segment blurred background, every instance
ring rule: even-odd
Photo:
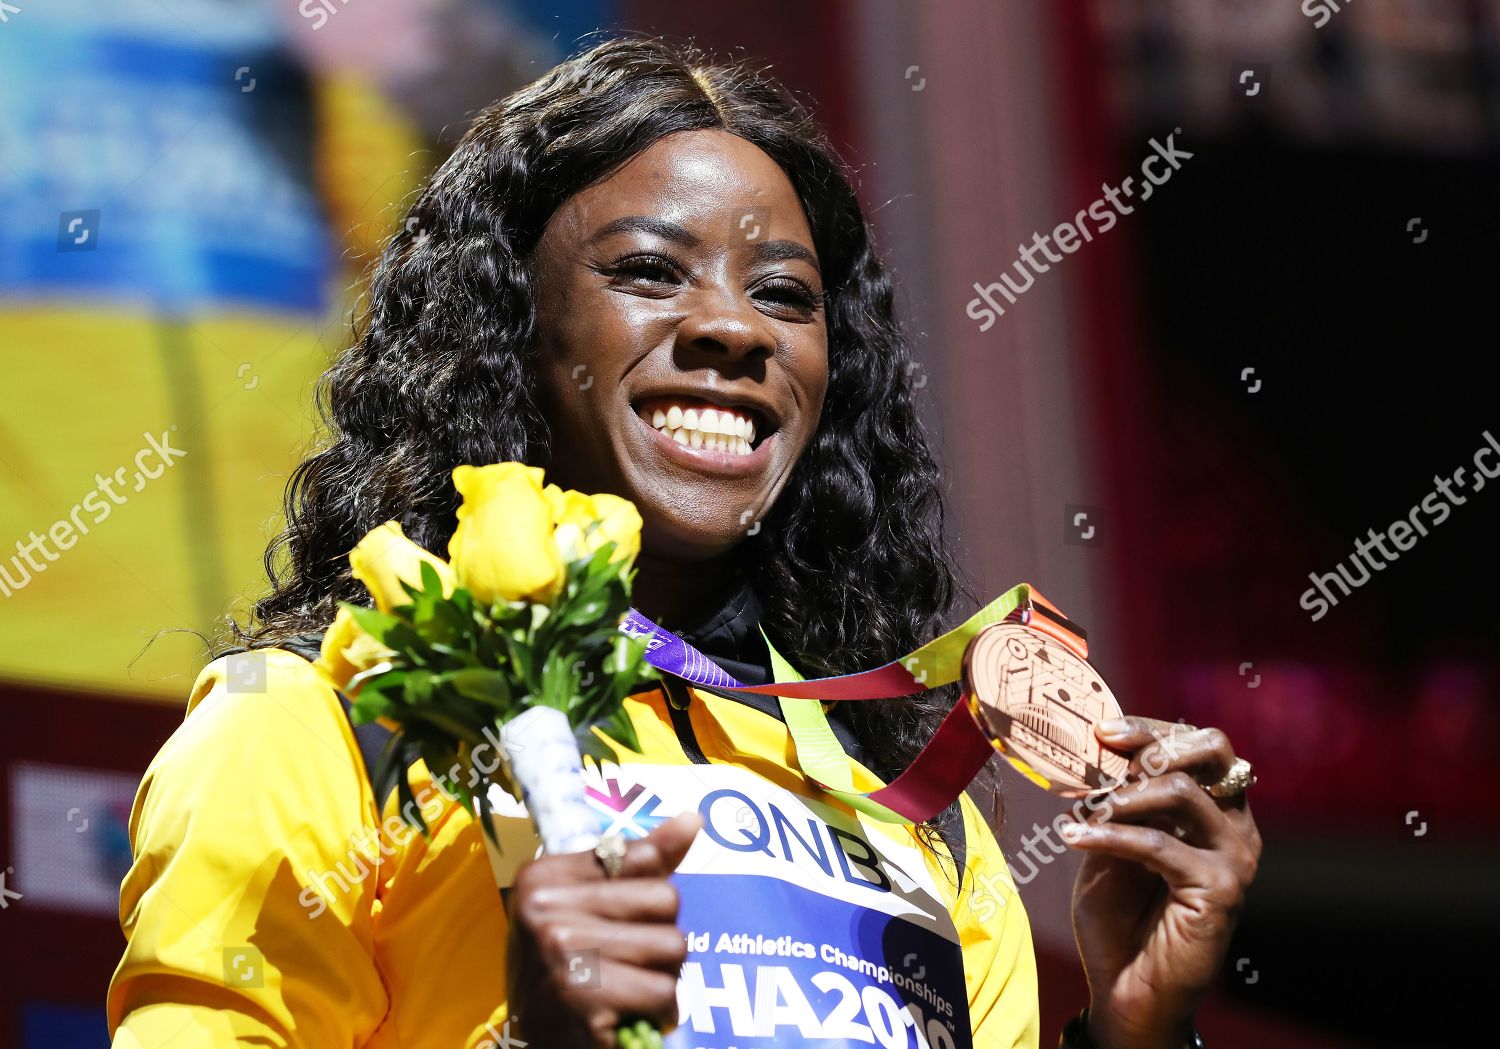
[[[16,0],[0,6],[0,691],[9,729],[0,735],[0,1046],[104,1047],[103,994],[122,949],[115,895],[130,854],[125,823],[141,772],[176,724],[204,650],[187,628],[206,631],[257,593],[285,479],[315,435],[311,384],[344,342],[368,265],[414,187],[447,154],[477,108],[545,72],[595,29],[654,31],[764,61],[811,103],[856,174],[920,361],[912,376],[947,470],[955,529],[977,598],[1031,580],[1090,631],[1094,658],[1130,712],[1223,726],[1260,775],[1251,796],[1267,842],[1261,873],[1200,1026],[1211,1047],[1445,1047],[1486,1037],[1480,966],[1497,939],[1497,629],[1494,559],[1500,492],[1482,490],[1474,455],[1500,436],[1493,306],[1500,161],[1500,3],[1495,0],[761,0],[752,4],[651,0]],[[1038,943],[1045,1047],[1087,999],[1069,928],[1072,863],[1062,857],[1021,886]],[[1450,511],[1368,577],[1314,620],[1302,596],[1369,539],[1440,491]],[[1130,178],[1138,191],[1111,224],[1024,281],[1020,252]],[[1003,843],[1011,852],[1063,807],[1005,772]],[[1176,158],[1145,200],[1140,168],[1170,140]],[[1017,295],[992,291],[989,323],[969,305],[1007,272]]]

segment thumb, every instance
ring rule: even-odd
[[[659,854],[663,873],[669,873],[675,870],[685,857],[703,824],[701,816],[694,810],[680,814],[655,828],[645,839],[653,845]]]

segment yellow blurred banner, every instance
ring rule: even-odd
[[[92,304],[54,303],[4,310],[6,394],[0,441],[0,677],[180,703],[205,657],[203,641],[188,632],[156,634],[179,627],[211,634],[238,598],[238,612],[266,586],[260,557],[278,524],[284,482],[317,432],[311,393],[329,355],[314,321],[218,312],[201,320],[131,311],[110,312]],[[335,324],[327,334],[336,341],[345,331]]]
[[[360,73],[307,71],[306,92],[294,77],[264,77],[238,85],[218,73],[221,62],[278,40],[260,13],[216,37],[156,39],[78,5],[38,21],[27,40],[0,41],[0,86],[47,76],[49,91],[12,92],[32,103],[0,112],[0,138],[23,142],[0,181],[0,329],[5,393],[0,440],[0,679],[181,703],[208,651],[194,631],[215,636],[232,609],[243,620],[248,600],[266,589],[262,553],[279,524],[284,482],[317,433],[312,397],[316,378],[348,337],[348,311],[370,257],[378,251],[431,159],[415,126]],[[195,130],[138,143],[138,130],[180,127]]]

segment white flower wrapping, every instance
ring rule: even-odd
[[[600,841],[597,818],[588,805],[580,750],[567,716],[555,708],[534,707],[519,715],[503,727],[502,740],[512,780],[521,790],[523,800],[547,853],[564,854],[592,850]],[[486,836],[487,848],[498,847]]]

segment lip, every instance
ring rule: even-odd
[[[770,461],[770,448],[779,435],[779,430],[771,432],[747,455],[693,448],[678,443],[647,423],[635,410],[628,408],[629,414],[654,442],[666,459],[689,469],[721,478],[747,477],[763,471]]]

